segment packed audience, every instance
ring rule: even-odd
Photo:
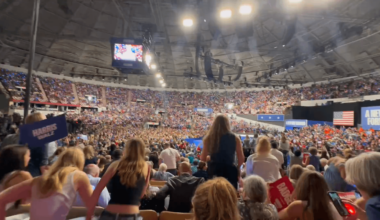
[[[300,101],[305,100],[314,100],[362,96],[369,95],[379,94],[379,85],[380,79],[376,78],[368,80],[359,80],[347,82],[338,82],[320,85],[290,89],[253,91],[217,92],[204,92],[200,93],[192,92],[187,92],[165,91],[160,92],[149,90],[140,90],[112,87],[106,87],[82,83],[75,83],[76,88],[79,101],[82,106],[91,106],[106,107],[110,110],[116,110],[121,111],[127,108],[131,102],[145,103],[147,107],[170,109],[179,114],[186,113],[197,107],[204,108],[211,108],[214,112],[221,113],[252,114],[262,113],[273,114],[281,114],[290,106],[296,104]],[[42,77],[37,77],[41,82],[43,88],[50,101],[64,103],[73,103],[75,99],[73,93],[71,81]],[[26,83],[26,74],[2,69],[0,71],[0,81],[9,92],[14,99],[24,99],[24,92],[17,87],[25,87]],[[42,101],[41,92],[35,82],[36,77],[33,77],[32,101]],[[228,105],[232,104],[232,108]]]
[[[64,219],[79,207],[86,207],[87,219],[95,215],[101,219],[123,219],[119,217],[145,217],[145,210],[153,210],[159,215],[168,215],[167,211],[174,213],[188,213],[188,219],[205,220],[253,220],[301,219],[306,220],[326,219],[331,220],[344,219],[377,220],[380,213],[379,178],[377,174],[380,170],[379,131],[350,128],[336,128],[325,125],[309,126],[298,130],[280,131],[269,130],[258,126],[252,126],[254,135],[238,136],[233,133],[231,119],[223,115],[215,117],[207,131],[194,129],[182,129],[159,126],[155,128],[143,128],[142,124],[133,125],[112,119],[98,123],[87,123],[94,118],[81,115],[70,115],[67,119],[79,121],[80,126],[73,130],[67,137],[47,144],[43,147],[25,146],[23,140],[19,139],[17,127],[21,124],[17,118],[9,122],[10,126],[3,124],[9,135],[3,139],[0,148],[0,220],[9,214],[8,210],[27,207],[30,219]],[[290,199],[285,207],[280,207],[278,203],[274,202],[271,185],[279,181],[289,181]],[[26,123],[32,123],[47,119],[37,111],[27,117]],[[190,144],[188,138],[203,137],[203,145]],[[338,200],[334,199],[335,194],[351,192],[354,198],[342,197]]]
[[[73,104],[79,104],[75,102],[75,97],[74,92],[72,86],[72,82],[67,80],[58,79],[54,78],[44,77],[37,76],[39,79],[47,96],[47,97],[51,103]]]

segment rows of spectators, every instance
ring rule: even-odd
[[[324,219],[329,220],[377,220],[380,213],[379,175],[380,169],[379,137],[380,132],[353,128],[335,128],[328,126],[315,125],[292,131],[279,132],[252,125],[255,136],[242,139],[232,133],[230,119],[222,115],[214,118],[208,131],[160,127],[146,129],[126,123],[117,124],[105,122],[94,124],[86,123],[87,118],[82,118],[78,115],[71,115],[76,120],[83,120],[83,126],[65,138],[36,149],[17,144],[22,142],[18,136],[16,119],[10,122],[15,134],[3,140],[0,149],[0,219],[4,219],[6,207],[18,206],[29,207],[31,219],[65,219],[72,207],[87,207],[87,219],[91,218],[97,206],[104,207],[100,220],[112,219],[137,218],[142,210],[167,211],[185,213],[192,213],[195,220],[250,220],[254,219],[275,220],[299,219],[306,220]],[[276,205],[271,203],[268,185],[286,176],[289,178],[294,188],[289,205],[280,211]],[[337,203],[331,201],[327,194],[331,192],[353,192],[361,196],[353,201],[341,199],[347,208],[347,216],[342,216]],[[37,112],[28,116],[26,123],[32,123],[46,119],[43,114]],[[202,147],[187,143],[185,138],[204,136]],[[166,181],[159,186],[157,181]],[[39,157],[42,152],[46,160]]]
[[[200,93],[192,92],[186,92],[141,90],[130,89],[114,87],[105,87],[82,83],[75,83],[80,104],[84,106],[99,106],[122,110],[127,108],[131,102],[144,102],[155,108],[164,108],[192,110],[197,107],[210,108],[215,112],[222,113],[251,114],[261,113],[276,114],[282,114],[287,107],[293,105],[302,100],[313,100],[339,98],[378,94],[379,92],[379,79],[374,78],[369,80],[359,80],[341,83],[334,83],[291,89],[253,91],[217,92],[204,92]],[[68,103],[72,103],[75,101],[71,85],[72,81],[42,77],[38,77],[50,101],[55,102]],[[17,87],[25,87],[26,74],[7,70],[1,69],[0,74],[0,80],[6,88],[15,99],[23,99],[24,93]],[[35,77],[33,77],[33,90],[32,99],[35,101],[41,101],[42,97],[38,87],[35,82]],[[228,103],[232,104],[233,108],[229,107]],[[103,97],[103,88],[105,92],[105,97]]]

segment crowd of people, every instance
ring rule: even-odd
[[[108,87],[83,83],[74,83],[79,100],[81,106],[95,106],[121,110],[128,108],[131,102],[143,102],[155,109],[160,108],[171,109],[176,112],[181,109],[190,110],[198,107],[211,108],[214,112],[223,113],[250,114],[264,113],[271,114],[282,114],[285,109],[303,100],[314,100],[362,96],[369,95],[379,94],[379,85],[380,79],[376,78],[368,80],[359,79],[354,81],[330,83],[292,89],[289,88],[277,90],[247,91],[203,92],[199,93],[193,92],[160,91],[129,89],[117,87]],[[48,77],[37,77],[51,102],[57,102],[66,104],[75,102],[75,96],[72,86],[73,82],[65,79],[56,79]],[[24,93],[19,87],[26,87],[26,73],[18,72],[0,69],[0,81],[14,99],[24,99]],[[34,76],[32,82],[33,88],[32,101],[43,101],[40,90],[36,83],[36,77]]]
[[[298,130],[280,131],[267,129],[257,126],[252,126],[253,135],[238,136],[233,133],[231,119],[224,115],[219,115],[212,119],[211,125],[207,130],[169,128],[161,125],[156,128],[144,128],[142,124],[133,124],[125,122],[117,123],[113,120],[88,123],[92,119],[87,116],[68,115],[68,120],[80,120],[80,126],[70,129],[69,136],[36,148],[24,146],[17,129],[21,124],[21,118],[15,114],[11,120],[3,124],[3,129],[11,133],[1,140],[0,151],[0,219],[4,219],[7,214],[6,210],[18,207],[29,207],[28,219],[64,219],[74,207],[87,207],[87,220],[101,208],[100,219],[139,219],[144,210],[154,210],[158,214],[167,211],[178,213],[191,213],[195,220],[276,220],[295,219],[310,220],[325,219],[330,220],[345,219],[376,220],[380,213],[379,177],[375,174],[380,171],[379,131],[350,128],[336,128],[325,125],[309,126]],[[294,188],[290,203],[286,208],[279,211],[277,205],[271,203],[269,185],[283,178],[288,178]],[[328,192],[353,192],[359,197],[354,200],[341,199],[349,213],[343,216],[339,207],[329,196]],[[28,116],[25,123],[29,124],[47,119],[43,114],[36,112]],[[193,137],[203,137],[203,143],[199,145],[190,144],[185,140]]]

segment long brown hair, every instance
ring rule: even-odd
[[[295,188],[295,192],[293,194],[297,200],[307,201],[307,205],[304,210],[304,214],[313,216],[313,220],[334,220],[331,211],[330,205],[330,200],[327,193],[329,190],[328,186],[323,177],[323,176],[316,172],[308,171],[304,171],[300,178],[298,180]]]
[[[72,172],[76,170],[83,170],[84,166],[84,156],[83,151],[79,148],[69,148],[60,154],[58,159],[49,169],[46,174],[42,175],[39,179],[38,183],[38,187],[42,197],[48,196],[52,193],[58,191],[62,189],[63,185],[66,181],[68,175]]]
[[[88,160],[93,158],[95,155],[94,148],[91,146],[86,146],[83,150],[83,152],[86,160],[87,158]]]
[[[230,132],[231,132],[230,125],[229,121],[227,117],[223,115],[218,115],[215,119],[210,129],[207,134],[204,138],[203,140],[204,144],[206,141],[206,146],[209,153],[210,154],[217,152],[219,147],[219,143],[222,136]]]
[[[124,155],[121,159],[117,169],[119,174],[121,183],[128,187],[135,187],[138,180],[144,176],[143,172],[145,164],[145,145],[141,139],[130,139],[126,144]]]
[[[196,190],[192,201],[193,203],[193,211],[195,216],[195,220],[240,220],[239,212],[237,206],[237,194],[236,190],[226,179],[222,178],[215,178],[204,183],[199,186]]]

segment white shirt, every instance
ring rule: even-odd
[[[272,149],[271,152],[272,155],[276,157],[279,162],[279,168],[281,168],[281,166],[284,162],[284,160],[283,153],[276,149]]]
[[[281,176],[279,170],[279,162],[276,157],[271,154],[265,155],[263,155],[253,154],[247,158],[246,165],[246,175],[248,176],[253,175],[257,175],[261,177],[267,182],[271,183],[276,181],[281,178]]]
[[[166,149],[162,151],[159,157],[159,159],[161,159],[164,161],[161,161],[167,165],[167,169],[176,169],[176,159],[180,157],[179,152],[176,150],[169,147],[169,148]]]

